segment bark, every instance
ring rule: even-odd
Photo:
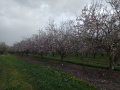
[[[75,56],[76,55],[78,58],[79,54],[76,52]]]
[[[64,56],[62,54],[61,56],[61,62],[63,62],[63,60]]]
[[[93,53],[93,58],[96,59],[96,53]]]
[[[81,54],[80,56],[80,60],[83,60],[83,56],[85,55]]]
[[[42,60],[43,58],[43,54],[45,53],[41,52],[40,51],[40,56]]]
[[[28,57],[29,52],[27,51],[26,53]]]
[[[116,56],[112,55],[110,57],[109,55],[110,63],[109,69],[111,70],[114,70],[115,68],[116,60],[117,60]]]
[[[55,55],[55,53],[53,51],[52,54],[53,58]]]

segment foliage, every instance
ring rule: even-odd
[[[2,54],[6,52],[7,50],[7,46],[4,42],[0,42],[0,54]]]
[[[60,56],[61,60],[61,62],[70,54],[72,54],[81,55],[80,59],[82,60],[84,56],[88,54],[92,54],[94,57],[95,60],[97,54],[102,55],[107,55],[109,58],[109,66],[110,70],[114,69],[117,61],[118,56],[119,58],[120,48],[120,10],[119,3],[120,5],[120,0],[109,0],[111,1],[107,2],[111,7],[104,6],[103,4],[96,2],[97,3],[93,2],[90,6],[85,6],[82,11],[81,15],[80,15],[76,17],[76,21],[72,20],[70,20],[62,22],[58,25],[52,20],[50,20],[48,24],[44,29],[39,31],[39,33],[32,36],[33,37],[27,38],[25,39],[20,42],[13,45],[12,50],[13,52],[18,53],[27,54],[32,53],[33,55],[38,54],[43,58],[43,55],[50,54],[54,55],[56,53]]]

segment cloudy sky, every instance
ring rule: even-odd
[[[80,14],[81,11],[84,6],[91,3],[92,0],[0,0],[0,42],[4,41],[6,44],[11,45],[14,43],[19,41],[25,37],[29,37],[33,35],[31,34],[35,34],[38,32],[39,28],[43,28],[47,22],[48,22],[49,18],[53,18],[56,21],[60,21],[71,18],[72,19],[76,18],[75,17],[75,13]]]

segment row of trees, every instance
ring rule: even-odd
[[[6,42],[0,42],[0,54],[2,54],[8,51],[8,46],[4,43]]]
[[[45,30],[39,30],[39,33],[32,36],[33,37],[27,38],[18,43],[16,43],[11,47],[10,51],[13,52],[22,53],[26,53],[27,55],[30,53],[35,54],[39,54],[41,57],[42,59],[44,53],[45,54],[51,54],[54,56],[55,53],[59,54],[61,58],[61,61],[63,61],[63,58],[70,54],[74,54],[79,55],[81,56],[81,60],[84,55],[91,54],[95,57],[97,53],[104,55],[104,54],[108,56],[110,61],[110,69],[114,69],[115,64],[118,56],[120,52],[120,0],[110,0],[110,1],[106,3],[108,4],[107,7],[102,4],[98,3],[94,3],[90,6],[86,6],[83,8],[82,13],[80,16],[76,17],[76,20],[70,20],[62,22],[58,25],[52,20],[50,20],[48,24],[44,29]]]

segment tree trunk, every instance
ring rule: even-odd
[[[110,65],[109,68],[110,70],[114,70],[115,68],[115,55],[114,57],[113,55],[109,57],[110,61]]]
[[[64,56],[62,54],[61,56],[61,62],[63,62],[63,60]]]
[[[96,53],[93,53],[93,58],[96,59]]]
[[[81,54],[80,56],[80,60],[83,60],[83,56],[85,55]]]
[[[41,52],[40,56],[42,60],[43,58],[43,54]]]
[[[88,55],[88,53],[86,53],[86,58]]]
[[[29,52],[26,52],[26,53],[28,57]]]
[[[76,54],[77,58],[79,55],[77,52]]]
[[[100,54],[101,57],[104,57],[104,54]]]
[[[110,64],[109,69],[112,70],[114,69],[113,62],[112,58],[111,60],[110,58]]]
[[[41,59],[43,59],[43,51],[41,51],[40,54]]]
[[[55,53],[53,51],[52,54],[53,58],[55,55]]]

